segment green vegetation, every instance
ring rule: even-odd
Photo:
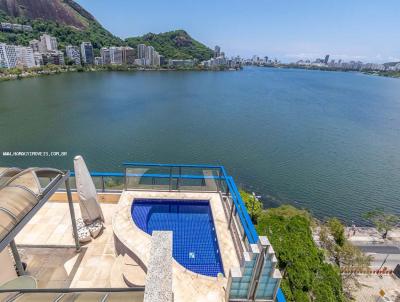
[[[387,236],[388,232],[394,228],[394,227],[400,223],[400,216],[392,214],[385,213],[383,209],[379,208],[376,209],[368,212],[364,215],[364,218],[374,224],[378,231],[382,233],[382,237],[384,240]]]
[[[0,69],[0,81],[6,81],[10,80],[28,78],[46,75],[50,75],[63,73],[68,72],[87,72],[110,71],[134,71],[138,70],[137,66],[119,65],[92,66],[84,66],[66,65],[62,66],[58,65],[53,65],[49,64],[49,65],[27,69],[28,68]]]
[[[382,76],[387,77],[400,78],[400,71],[369,71],[367,72],[363,72],[366,74]]]
[[[263,206],[261,201],[251,194],[241,189],[240,188],[239,192],[244,202],[250,216],[254,224],[255,223],[256,224],[259,217],[262,214]]]
[[[310,214],[306,211],[297,209],[291,206],[285,205],[278,208],[270,209],[263,211],[258,220],[256,228],[260,235],[267,235],[275,250],[279,263],[279,267],[283,272],[284,276],[281,287],[285,294],[287,301],[305,302],[311,301],[330,302],[347,301],[342,288],[342,282],[338,266],[326,263],[324,252],[316,246],[312,236],[311,226],[315,223]]]
[[[343,246],[346,240],[345,236],[345,232],[343,224],[336,218],[330,218],[327,222],[326,224],[330,232],[334,239],[336,244],[340,246]]]
[[[186,31],[182,30],[177,30],[159,34],[149,33],[143,36],[125,39],[129,46],[135,47],[139,44],[145,44],[149,46],[153,46],[160,54],[167,58],[174,59],[196,59],[200,61],[209,59],[213,56],[213,51],[204,45],[190,37]]]
[[[88,27],[82,30],[72,27],[64,25],[51,21],[38,19],[36,20],[29,20],[23,17],[14,18],[7,16],[4,12],[0,10],[0,22],[7,22],[31,25],[34,31],[30,32],[0,32],[0,42],[11,44],[23,45],[28,46],[31,39],[38,39],[42,33],[47,33],[57,38],[59,44],[59,48],[64,48],[67,44],[76,45],[80,45],[81,42],[86,41],[91,41],[95,50],[97,56],[99,53],[99,49],[104,46],[117,45],[115,46],[125,45],[125,42],[119,38],[114,36],[95,21],[88,21],[89,23]]]
[[[336,218],[331,218],[324,223],[317,221],[308,211],[299,209],[289,205],[285,205],[275,208],[264,210],[261,202],[253,197],[250,193],[240,190],[241,195],[252,219],[256,224],[258,234],[267,236],[274,248],[278,261],[279,268],[283,275],[281,286],[288,302],[343,302],[351,300],[351,294],[359,284],[356,277],[359,272],[368,271],[371,258],[364,255],[360,249],[354,246],[346,239],[344,225]],[[313,237],[313,230],[318,231],[319,241],[318,246]],[[341,271],[345,272],[342,276]]]

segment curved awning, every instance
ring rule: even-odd
[[[0,176],[3,175],[0,179],[3,183],[0,187],[0,251],[9,244],[22,228],[42,206],[69,176],[69,171],[65,172],[50,168],[29,168],[21,171],[16,168],[12,168],[13,170],[7,169],[0,170]]]
[[[9,179],[22,171],[20,168],[13,167],[9,168],[4,167],[0,167],[0,188],[4,186],[5,184]]]

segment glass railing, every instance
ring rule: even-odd
[[[229,198],[226,199],[229,204],[231,219],[235,219],[239,225],[238,230],[243,240],[248,244],[254,244],[258,242],[258,235],[247,211],[233,178],[227,174],[224,166],[210,165],[176,164],[140,163],[134,163],[128,162],[124,164],[125,169],[124,173],[116,172],[91,172],[92,179],[98,192],[122,192],[122,190],[148,190],[175,191],[218,192]],[[72,190],[76,190],[75,174],[71,171],[70,184]]]
[[[125,190],[155,190],[178,191],[194,191],[217,192],[229,197],[227,201],[232,204],[228,207],[233,210],[229,214],[240,222],[239,231],[243,240],[250,244],[254,244],[258,242],[258,235],[247,211],[233,178],[229,176],[223,166],[207,165],[168,164],[146,163],[129,163],[124,163],[125,169]]]
[[[90,172],[95,187],[98,192],[121,192],[124,188],[124,173],[116,172]],[[75,173],[71,171],[70,184],[72,190],[76,190],[76,186]]]

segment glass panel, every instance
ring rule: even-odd
[[[100,191],[104,190],[103,189],[102,177],[100,176],[92,176],[92,179],[95,186],[96,190]]]
[[[109,176],[107,177],[103,177],[105,190],[123,190],[124,188],[124,177]]]

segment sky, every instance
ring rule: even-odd
[[[121,38],[142,35],[149,32],[158,33],[178,29],[184,29],[194,38],[212,48],[218,44],[228,56],[239,55],[245,57],[257,56],[275,58],[285,62],[292,62],[301,59],[313,59],[330,54],[332,59],[357,60],[368,62],[383,62],[400,61],[400,0],[199,0],[195,1],[181,0],[154,0],[148,1],[126,0],[75,0],[96,17],[105,28]]]

